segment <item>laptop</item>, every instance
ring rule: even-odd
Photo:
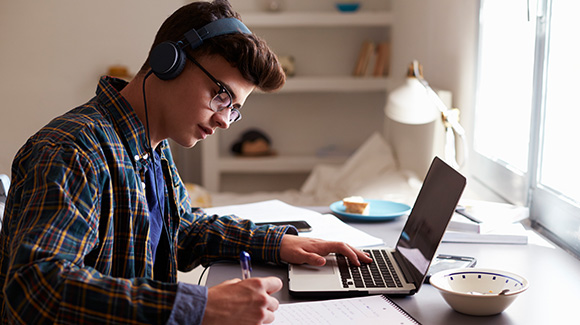
[[[412,295],[420,289],[452,215],[466,185],[466,178],[436,156],[428,171],[411,212],[394,248],[384,247],[362,249],[372,255],[373,263],[359,267],[349,265],[348,260],[342,255],[328,254],[326,265],[321,267],[305,265],[288,265],[289,292],[294,297],[330,297],[357,296],[373,294],[400,295]]]

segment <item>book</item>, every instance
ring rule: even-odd
[[[454,243],[479,243],[502,244],[528,244],[528,233],[524,226],[520,222],[516,223],[508,224],[487,232],[481,233],[461,231],[446,231],[441,242]]]
[[[373,42],[373,46],[371,50],[370,48],[370,53],[367,57],[367,61],[366,66],[365,66],[361,76],[367,77],[371,77],[373,74],[377,60],[378,55],[377,54],[377,46]]]
[[[371,58],[374,56],[375,46],[374,42],[369,40],[365,40],[362,44],[359,53],[358,58],[356,62],[354,72],[353,70],[353,75],[358,77],[366,75]]]
[[[367,325],[380,324],[421,324],[388,297],[380,295],[374,295],[363,297],[293,303],[285,304],[281,304],[275,314],[275,319],[272,324],[280,325],[285,324],[299,324],[303,325],[312,324],[320,325],[321,324],[338,325],[363,324]]]
[[[490,202],[484,201],[465,201],[457,208],[449,223],[447,231],[462,231],[480,233],[486,233],[506,226],[513,223],[521,221],[529,217],[529,210],[527,207],[517,206],[505,203]]]
[[[376,59],[373,71],[373,77],[379,77],[386,76],[389,74],[390,52],[390,44],[387,42],[382,42],[377,45],[376,55]]]

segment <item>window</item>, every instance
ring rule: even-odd
[[[580,8],[580,1],[559,1],[553,1],[551,13],[549,38],[547,42],[546,79],[543,134],[541,146],[541,160],[539,178],[539,183],[575,201],[580,202],[580,145],[572,145],[571,140],[576,139],[580,140],[580,104],[578,100],[578,92],[580,85],[580,80],[575,80],[572,74],[580,72],[580,64],[578,60],[580,53],[580,43],[571,41],[572,31],[580,31],[580,24],[575,16]]]
[[[521,205],[526,203],[526,191],[529,186],[527,177],[530,126],[533,88],[535,25],[534,20],[528,21],[526,1],[519,0],[513,1],[485,0],[481,1],[480,20],[479,61],[476,100],[474,139],[474,170],[479,171],[474,175],[483,180],[492,180],[491,187],[508,200]]]
[[[473,175],[512,203],[529,205],[532,221],[555,240],[580,256],[580,145],[576,143],[580,138],[580,105],[577,99],[580,88],[580,83],[575,76],[580,70],[580,43],[576,41],[575,31],[580,30],[580,21],[573,16],[580,10],[580,1],[548,0],[521,0],[515,1],[481,0],[478,72],[475,114]]]

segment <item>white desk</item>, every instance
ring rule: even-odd
[[[418,293],[412,296],[392,299],[423,324],[549,324],[578,323],[580,306],[580,261],[558,247],[551,248],[531,243],[527,245],[463,244],[442,243],[437,253],[473,256],[477,258],[477,267],[496,268],[517,273],[526,277],[530,283],[529,289],[518,297],[511,306],[499,315],[483,317],[469,316],[455,312],[448,306],[435,288],[428,284],[424,284]],[[394,246],[407,218],[403,217],[394,221],[377,223],[347,223],[382,239],[390,246]],[[290,296],[287,287],[287,272],[286,267],[266,265],[253,265],[253,276],[278,276],[283,280],[284,288],[274,295],[282,303],[301,301]],[[210,287],[228,279],[241,277],[239,264],[215,264],[210,269],[206,284]]]

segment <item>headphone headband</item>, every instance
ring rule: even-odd
[[[193,50],[203,44],[203,41],[217,36],[236,33],[251,34],[251,31],[238,19],[231,17],[229,18],[223,18],[209,23],[199,29],[192,29],[184,34],[184,39],[176,44],[169,41],[163,42],[158,45],[151,51],[150,58],[150,65],[153,72],[158,77],[163,80],[175,79],[182,71],[185,65],[186,60],[186,56],[183,50],[188,44]]]
[[[242,22],[235,18],[223,18],[209,23],[201,28],[197,30],[193,29],[184,34],[185,38],[193,50],[202,44],[204,40],[218,36],[227,34],[238,33],[251,34],[251,32]]]

